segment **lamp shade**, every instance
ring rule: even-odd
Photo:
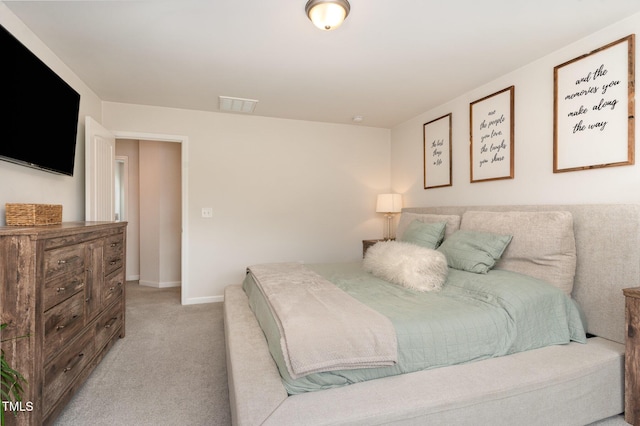
[[[401,212],[402,206],[402,198],[401,194],[380,194],[377,198],[376,212],[381,213],[396,213]]]
[[[306,14],[317,28],[328,31],[332,30],[340,26],[346,18],[350,10],[350,3],[346,0],[309,0],[305,7]]]

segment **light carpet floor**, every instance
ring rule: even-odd
[[[181,306],[179,288],[159,289],[140,286],[136,283],[127,283],[126,337],[117,341],[55,422],[56,426],[181,425],[225,426],[231,424],[227,385],[224,334],[221,303]]]

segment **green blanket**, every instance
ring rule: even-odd
[[[341,264],[307,265],[353,297],[388,317],[395,327],[398,341],[398,364],[386,367],[314,373],[294,380],[289,375],[280,349],[278,328],[259,290],[248,274],[243,285],[251,306],[266,336],[272,356],[277,364],[288,394],[294,394],[336,387],[377,378],[495,357],[550,345],[569,343],[571,340],[583,343],[587,340],[577,305],[560,290],[540,280],[516,273],[495,269],[486,274],[477,274],[450,269],[447,281],[440,292],[419,293],[381,280],[361,270],[359,264]]]

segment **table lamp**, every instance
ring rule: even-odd
[[[389,240],[393,238],[392,226],[393,214],[401,212],[402,206],[402,198],[401,194],[379,194],[377,200],[376,213],[384,213],[386,219],[384,233],[384,239]]]

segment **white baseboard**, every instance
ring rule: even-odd
[[[224,300],[224,296],[209,296],[207,297],[201,297],[189,298],[185,300],[183,300],[183,305],[201,304],[208,303],[223,302]]]
[[[182,286],[180,281],[166,282],[151,281],[143,280],[139,280],[139,285],[140,285],[157,288],[167,288],[178,287]]]
[[[140,279],[140,275],[131,275],[126,277],[126,281],[139,281]]]

